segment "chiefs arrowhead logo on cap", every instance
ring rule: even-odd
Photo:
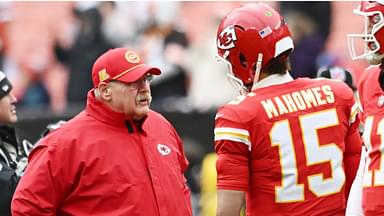
[[[104,69],[98,72],[100,82],[107,80],[110,76],[107,72],[106,69]]]
[[[233,43],[237,40],[236,33],[234,27],[235,26],[228,26],[221,32],[218,38],[217,43],[218,48],[225,50],[231,49],[231,48],[235,47],[235,43]]]
[[[135,53],[131,51],[127,51],[125,54],[125,58],[128,62],[132,63],[136,63],[140,62],[140,57]]]

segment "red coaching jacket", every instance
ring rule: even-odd
[[[177,133],[168,121],[158,113],[151,111],[141,125],[134,123],[122,114],[114,112],[101,103],[95,100],[92,92],[89,92],[87,108],[60,128],[50,134],[40,142],[30,155],[28,167],[17,188],[12,203],[12,212],[14,216],[23,215],[60,215],[125,216],[129,215],[174,216],[186,216],[191,215],[190,191],[186,185],[186,180],[183,174],[187,167],[188,163],[184,153],[182,143]]]

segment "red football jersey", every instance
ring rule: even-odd
[[[349,163],[345,163],[345,158],[349,155],[357,155],[356,159],[358,164],[361,147],[361,142],[358,131],[359,121],[356,117],[357,110],[352,91],[343,82],[324,79],[319,80],[301,78],[285,83],[259,88],[244,96],[240,96],[220,109],[216,115],[215,130],[215,149],[218,156],[216,167],[218,174],[217,188],[225,190],[237,190],[246,192],[246,209],[247,215],[266,215],[270,216],[285,215],[299,216],[306,215],[344,215],[346,202],[345,194],[347,177],[352,181],[356,172],[357,165],[352,169],[352,176],[348,176],[345,171]]]
[[[362,107],[361,119],[364,124],[363,140],[368,152],[368,157],[366,160],[366,166],[364,171],[363,190],[363,194],[362,203],[365,216],[374,215],[384,215],[384,200],[381,198],[384,197],[384,116],[384,92],[381,88],[379,82],[380,69],[379,66],[371,66],[364,71],[357,86],[358,88],[359,99]]]

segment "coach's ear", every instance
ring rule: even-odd
[[[95,96],[100,98],[101,99],[105,101],[110,101],[112,98],[112,94],[111,87],[110,83],[102,82],[100,82],[97,89],[95,89]]]

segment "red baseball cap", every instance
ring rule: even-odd
[[[95,62],[92,69],[92,78],[94,87],[97,87],[100,82],[108,82],[112,80],[116,80],[127,83],[135,82],[140,78],[147,73],[150,73],[156,75],[160,75],[161,73],[160,69],[155,67],[150,67],[144,64],[136,53],[128,49],[124,48],[117,48],[109,50],[100,56]]]

